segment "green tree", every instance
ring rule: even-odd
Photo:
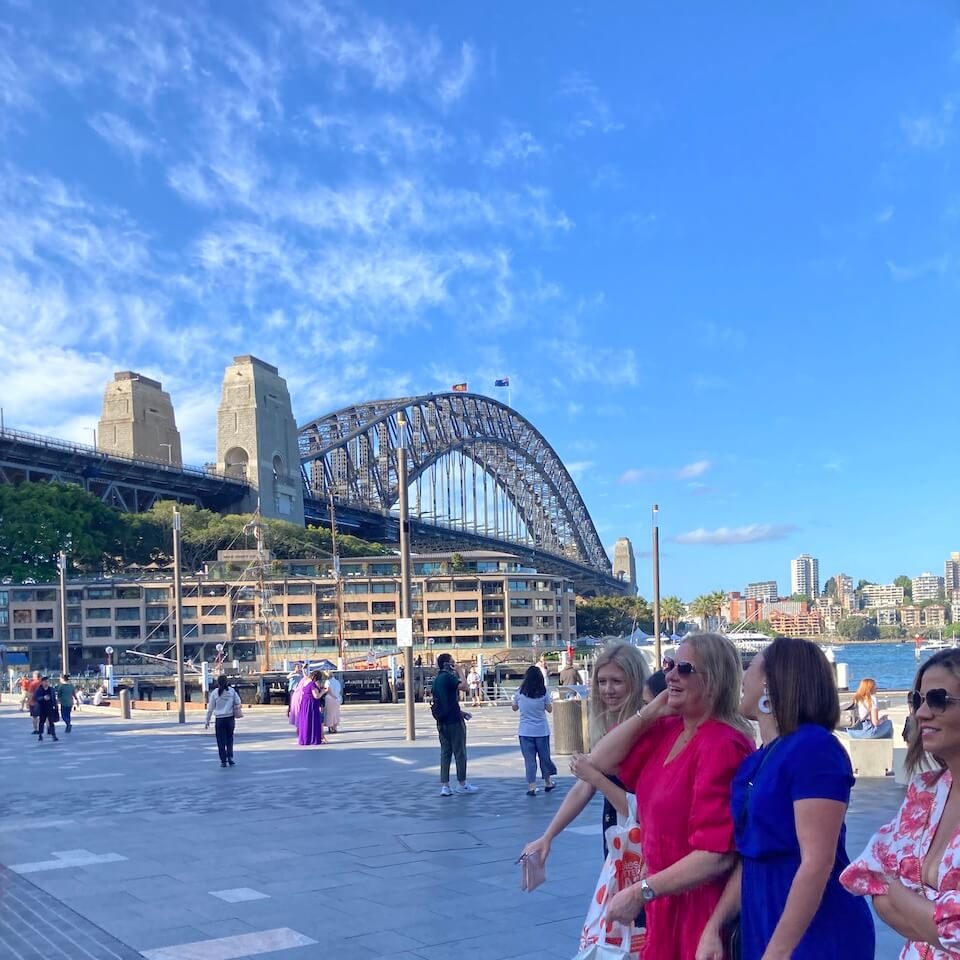
[[[879,627],[879,635],[880,639],[889,640],[893,640],[900,639],[906,636],[906,630],[902,625],[896,624],[884,624]]]
[[[578,597],[576,602],[577,622],[577,632],[579,636],[626,636],[634,629],[634,625],[648,633],[652,630],[652,613],[646,600],[639,597]]]
[[[849,616],[840,619],[837,624],[837,633],[849,640],[874,640],[879,638],[880,632],[876,624],[864,617]]]
[[[462,554],[458,552],[454,552],[451,556],[451,571],[456,574],[464,572],[466,568]]]
[[[835,577],[831,576],[824,584],[823,591],[823,596],[829,598],[837,598],[837,586]]]
[[[57,555],[62,548],[68,551],[68,568],[82,573],[111,569],[118,563],[123,529],[118,513],[77,485],[56,483],[25,483],[17,485],[0,485],[0,575],[22,580],[27,578],[50,580],[57,576]]]
[[[911,578],[905,575],[900,575],[895,578],[893,582],[895,586],[899,586],[903,588],[905,602],[910,602],[912,599],[912,582]]]
[[[701,628],[705,628],[708,620],[713,615],[714,609],[714,604],[712,595],[704,594],[695,598],[689,605],[690,614],[699,620]]]
[[[711,604],[711,612],[714,616],[719,617],[723,608],[727,602],[727,593],[722,590],[712,591],[708,596]]]

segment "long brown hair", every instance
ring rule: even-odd
[[[762,651],[764,672],[771,703],[780,735],[790,734],[802,724],[815,724],[831,731],[838,726],[840,718],[839,697],[831,665],[818,645],[808,640],[780,636]]]
[[[946,769],[946,764],[942,759],[928,753],[923,746],[920,731],[920,724],[915,722],[911,725],[910,738],[905,764],[905,770],[911,776],[925,769],[931,768],[936,769],[941,773]],[[960,682],[960,650],[954,649],[939,652],[930,657],[918,670],[911,689],[916,692],[920,690],[923,676],[930,667],[940,667],[950,672]]]

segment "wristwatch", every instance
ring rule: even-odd
[[[645,904],[649,903],[656,898],[657,895],[645,878],[640,881],[640,887],[642,899]]]

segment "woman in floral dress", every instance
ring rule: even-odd
[[[882,920],[907,939],[899,960],[954,960],[960,956],[960,792],[953,794],[953,780],[960,775],[960,649],[935,654],[919,669],[910,698],[915,721],[907,756],[907,768],[911,776],[906,797],[897,817],[874,836],[861,856],[841,874],[841,883],[853,893],[872,896],[875,909]]]

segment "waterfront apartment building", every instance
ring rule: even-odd
[[[939,604],[930,604],[922,609],[922,614],[923,624],[928,627],[941,627],[946,625],[946,606]]]
[[[224,658],[252,666],[257,658],[257,637],[266,627],[272,632],[272,660],[337,655],[341,641],[347,658],[395,648],[400,595],[399,557],[387,556],[343,559],[338,580],[328,560],[271,561],[263,596],[250,572],[255,551],[224,551],[199,574],[184,576],[182,609],[186,657],[196,661],[215,660],[217,643],[225,646]],[[509,553],[465,550],[455,558],[448,553],[414,555],[412,562],[412,610],[417,653],[432,654],[455,649],[561,648],[576,640],[575,597],[572,580],[540,573]],[[105,647],[114,647],[113,663],[122,665],[143,662],[128,650],[168,656],[175,640],[172,576],[160,572],[149,576],[117,576],[107,579],[69,580],[67,587],[67,624],[71,672],[78,673],[106,662]],[[25,653],[31,666],[41,669],[60,665],[59,590],[57,584],[15,584],[0,586],[0,640],[10,652]]]
[[[874,609],[877,625],[882,626],[887,625],[892,626],[897,624],[899,620],[898,608],[894,607],[879,607]]]
[[[917,577],[912,578],[912,599],[915,604],[927,600],[935,600],[943,598],[945,579],[926,571]]]
[[[904,597],[904,589],[900,586],[892,584],[865,584],[861,591],[864,607],[869,608],[897,606],[903,603]]]
[[[803,554],[791,561],[791,594],[806,596],[815,600],[819,595],[819,560],[808,554]]]
[[[747,584],[744,593],[745,598],[749,599],[765,601],[774,601],[778,599],[778,586],[776,580],[751,583]]]
[[[781,635],[793,637],[820,637],[823,632],[823,621],[819,609],[803,613],[789,614],[774,610],[768,618],[771,626]]]
[[[950,557],[945,561],[944,572],[944,583],[946,594],[949,598],[954,591],[960,591],[960,552],[951,552]]]
[[[854,582],[852,577],[843,573],[838,573],[834,578],[837,599],[845,611],[850,612],[855,612],[859,609],[859,605],[855,589]]]
[[[922,626],[922,613],[921,608],[911,605],[899,607],[900,620],[903,626],[908,629]]]

